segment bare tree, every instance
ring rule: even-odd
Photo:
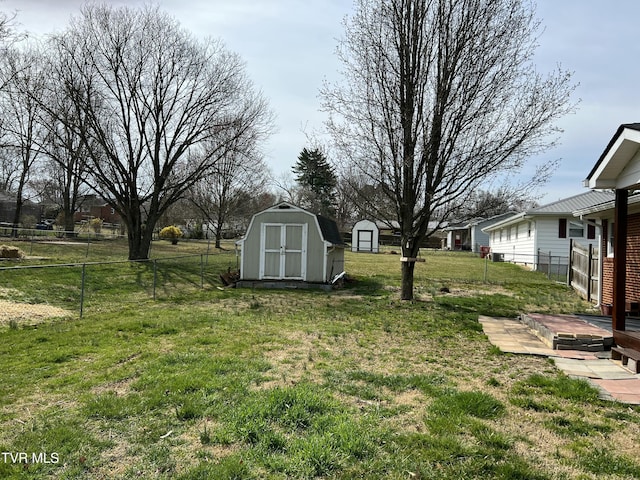
[[[282,200],[298,206],[302,204],[304,197],[304,190],[295,180],[290,172],[282,172],[279,176],[273,179],[274,184],[278,192],[278,198]]]
[[[267,166],[261,161],[246,162],[246,159],[232,155],[218,162],[216,172],[208,178],[203,180],[195,186],[191,200],[200,211],[208,224],[213,226],[213,230],[216,248],[221,248],[221,241],[225,223],[234,216],[236,211],[242,210],[243,203],[247,202],[243,192],[252,192],[252,195],[258,195],[265,192],[269,176]]]
[[[78,118],[83,112],[75,108],[72,101],[73,91],[68,89],[65,79],[57,76],[61,69],[56,63],[60,59],[50,57],[46,64],[47,78],[47,96],[41,100],[46,107],[42,109],[41,121],[46,131],[41,147],[45,160],[41,181],[45,200],[58,206],[60,220],[68,236],[74,236],[74,215],[81,207],[82,201],[89,192],[87,183],[90,176],[90,169],[88,162],[90,148],[82,138],[89,136],[79,134],[78,129],[86,128],[87,123],[82,117]]]
[[[158,220],[169,207],[183,197],[188,189],[200,179],[212,173],[217,162],[233,150],[235,135],[243,135],[248,107],[262,106],[263,110],[254,114],[266,114],[266,103],[246,76],[243,61],[217,41],[198,42],[179,26],[176,21],[151,6],[138,10],[89,5],[82,9],[80,17],[73,20],[67,31],[53,38],[55,53],[62,60],[59,73],[71,95],[77,119],[82,119],[86,127],[71,124],[87,146],[93,176],[92,187],[119,212],[127,228],[130,259],[147,259],[154,228]]]
[[[45,76],[41,66],[41,57],[36,49],[27,47],[23,49],[11,49],[5,57],[3,88],[0,92],[0,103],[4,114],[3,131],[4,135],[3,156],[15,170],[12,181],[15,188],[16,201],[13,222],[14,227],[13,235],[17,235],[16,227],[20,224],[27,186],[30,177],[41,152],[39,147],[42,143],[44,129],[40,121],[40,111],[41,100],[44,94]]]
[[[446,221],[470,193],[489,178],[517,171],[527,159],[552,145],[558,132],[554,122],[572,109],[570,95],[574,89],[570,74],[559,70],[546,76],[537,73],[532,62],[539,26],[532,3],[527,0],[357,0],[354,17],[345,20],[345,35],[338,47],[338,56],[343,66],[344,82],[325,86],[321,93],[324,108],[330,115],[327,126],[342,157],[382,190],[393,203],[401,231],[403,261],[401,299],[412,300],[415,261],[421,242],[438,228],[438,223]]]

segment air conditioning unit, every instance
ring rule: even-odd
[[[491,254],[491,258],[493,262],[504,262],[504,253],[492,252]]]

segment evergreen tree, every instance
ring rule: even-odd
[[[316,213],[333,218],[335,215],[335,197],[337,182],[337,178],[332,167],[328,162],[323,153],[317,149],[310,150],[303,148],[296,163],[292,168],[292,172],[296,175],[295,179],[303,190],[302,201],[302,206]]]

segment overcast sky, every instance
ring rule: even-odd
[[[342,35],[342,21],[352,10],[352,0],[160,0],[155,3],[175,17],[196,36],[222,38],[229,49],[239,53],[246,62],[248,74],[269,100],[277,118],[277,133],[272,136],[266,149],[268,163],[276,175],[289,171],[307,141],[303,132],[321,129],[323,115],[319,110],[318,90],[324,78],[335,79],[338,66],[334,53],[337,37]],[[545,26],[536,61],[539,71],[546,72],[558,65],[575,73],[575,81],[580,83],[575,96],[582,100],[576,113],[564,118],[559,125],[564,129],[559,146],[533,162],[561,158],[561,166],[547,186],[541,204],[587,191],[581,184],[620,124],[640,121],[640,98],[637,87],[640,74],[640,44],[637,40],[637,24],[640,17],[640,0],[538,0],[538,15]],[[78,13],[83,0],[0,0],[0,9],[9,12],[16,11],[20,29],[42,34],[65,29],[71,15]],[[142,0],[110,0],[101,3],[135,6],[150,3]]]

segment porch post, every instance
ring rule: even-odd
[[[612,329],[624,331],[625,327],[626,280],[626,263],[627,235],[628,190],[615,189],[614,238],[614,258],[613,281],[613,300],[612,323]]]

